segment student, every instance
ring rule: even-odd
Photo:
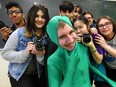
[[[90,31],[90,26],[87,19],[83,16],[80,16],[78,17],[73,21],[73,25],[77,35],[77,41],[82,42],[87,46],[89,47],[90,53],[90,55],[91,53],[93,57],[97,64],[100,64],[101,63],[103,59],[103,54],[102,56],[103,52],[102,47],[101,49],[99,45],[99,48],[96,48],[96,44],[92,41],[94,41],[94,36],[93,38],[92,36],[96,35],[94,33],[93,35]],[[87,34],[86,33],[90,35],[91,38],[92,37],[91,39],[88,43],[87,43],[83,41],[81,40],[83,40],[82,37],[78,36],[81,35]]]
[[[109,80],[108,78],[103,75],[89,63],[88,51],[87,46],[86,46],[82,44],[77,42],[77,37],[72,25],[72,24],[69,18],[65,16],[54,16],[49,22],[47,26],[47,32],[52,41],[58,45],[58,49],[49,57],[47,62],[48,70],[48,77],[49,87],[91,87],[90,79],[89,74],[89,68],[95,73],[101,77],[106,81],[113,87],[115,87],[116,85],[113,81]]]
[[[60,10],[59,15],[62,16],[68,16],[69,17],[71,21],[73,21],[73,17],[74,7],[73,3],[72,3],[68,1],[63,1],[59,6],[59,12]]]
[[[26,27],[23,27],[19,28],[12,33],[6,43],[3,49],[2,55],[5,60],[9,61],[9,65],[8,69],[10,82],[12,87],[46,87],[45,73],[44,70],[44,62],[46,51],[46,46],[48,42],[49,39],[46,33],[46,26],[49,20],[49,17],[48,10],[44,5],[38,4],[34,4],[30,9],[27,15],[27,23]]]
[[[4,41],[8,41],[7,40],[12,32],[18,28],[21,27],[26,26],[26,22],[24,18],[24,15],[22,7],[19,5],[20,4],[14,1],[11,1],[7,3],[5,7],[6,7],[7,13],[9,18],[13,24],[11,27],[2,27],[0,30],[0,32]]]
[[[73,25],[77,35],[77,40],[78,42],[82,42],[84,44],[89,47],[89,51],[88,49],[89,53],[90,61],[92,65],[93,65],[98,69],[105,75],[106,75],[106,73],[104,63],[102,63],[103,61],[102,62],[103,58],[103,51],[102,47],[101,47],[97,44],[93,42],[95,42],[94,38],[97,36],[97,32],[96,34],[91,33],[90,28],[90,26],[87,19],[83,16],[81,16],[77,17],[75,20],[74,18]],[[94,82],[97,81],[104,81],[98,77],[90,72],[91,80],[92,84],[93,83],[93,79],[94,77]],[[91,40],[87,43],[84,41],[83,40],[84,38],[89,38],[90,36]],[[80,37],[81,34],[83,37]],[[88,37],[87,36],[88,34]]]
[[[116,81],[116,73],[115,75],[116,71],[116,25],[112,18],[111,18],[108,16],[103,16],[99,18],[97,22],[97,28],[100,34],[99,37],[96,37],[96,43],[100,45],[104,50],[104,59],[106,67],[106,71],[107,77],[108,77],[114,81]],[[99,87],[99,86],[99,84],[105,85],[105,83],[100,82],[98,83],[94,83],[97,85],[98,85],[97,87]]]
[[[94,18],[92,13],[90,12],[83,12],[83,16],[87,18],[88,21],[91,28],[94,27],[96,27],[96,22]]]
[[[74,8],[74,19],[81,15],[82,15],[83,11],[82,7],[79,5],[75,5]]]

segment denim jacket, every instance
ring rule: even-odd
[[[14,63],[10,62],[9,65],[8,69],[11,76],[14,78],[18,81],[20,78],[24,73],[27,67],[28,66],[31,59],[30,55],[25,62],[21,63]],[[23,28],[18,29],[18,46],[16,50],[18,51],[25,50],[27,46],[27,44],[30,40],[31,42],[33,38],[30,38],[26,37],[23,35],[25,30],[26,30],[25,27],[21,27]],[[37,62],[35,63],[37,63],[38,75],[40,78],[40,74],[41,76],[43,70],[43,66]],[[42,57],[41,55],[40,57]]]

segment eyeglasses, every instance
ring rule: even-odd
[[[105,25],[106,28],[110,26],[111,24],[111,22],[106,22],[103,24],[99,24],[98,27],[99,29],[103,29]]]
[[[9,15],[13,15],[13,13],[18,14],[22,13],[21,12],[20,10],[17,10],[13,11],[8,11],[8,12]]]

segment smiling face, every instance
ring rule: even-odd
[[[61,47],[66,49],[70,51],[73,50],[74,47],[76,42],[76,35],[73,29],[67,24],[65,24],[64,27],[59,27],[58,30],[58,37],[59,43]]]
[[[93,22],[93,18],[91,14],[87,14],[83,16],[86,17],[89,23],[90,26]]]
[[[74,29],[76,30],[76,34],[83,34],[89,31],[88,30],[88,29],[86,24],[84,23],[82,22],[84,21],[78,20],[74,22]]]
[[[113,29],[113,25],[111,21],[107,19],[103,18],[99,21],[98,25],[98,29],[101,34],[106,38],[112,39],[110,38],[112,38],[114,34]]]
[[[24,15],[19,8],[15,7],[10,7],[12,8],[8,9],[8,14],[9,18],[13,23],[14,24],[21,24],[24,20]]]
[[[46,22],[44,13],[40,10],[39,9],[36,15],[35,22],[35,24],[37,28],[42,28],[45,24],[45,20]]]

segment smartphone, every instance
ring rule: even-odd
[[[8,27],[4,22],[0,21],[0,29],[4,27]]]

